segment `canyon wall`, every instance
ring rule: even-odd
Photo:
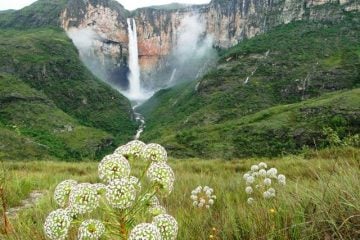
[[[237,44],[244,39],[253,37],[270,29],[280,24],[288,23],[295,20],[324,20],[335,21],[343,16],[344,12],[360,10],[360,3],[356,0],[214,0],[206,5],[196,5],[178,9],[144,8],[131,12],[126,11],[120,4],[111,0],[91,0],[81,1],[71,0],[68,6],[61,15],[62,27],[68,31],[73,28],[78,29],[92,29],[96,34],[94,41],[94,49],[91,54],[97,57],[110,74],[109,81],[127,81],[118,79],[125,78],[127,71],[128,39],[126,17],[132,17],[136,19],[137,25],[139,53],[139,58],[142,71],[143,81],[156,81],[157,74],[169,65],[169,57],[177,46],[180,32],[178,30],[183,19],[188,16],[195,15],[204,26],[204,36],[208,35],[212,37],[214,47],[227,48]]]

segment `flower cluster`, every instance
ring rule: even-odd
[[[94,188],[92,184],[88,183],[83,183],[76,185],[73,189],[70,194],[69,203],[69,208],[68,208],[73,216],[76,216],[80,214],[90,213],[96,209],[98,207],[99,203],[99,196],[97,191],[96,188]]]
[[[59,209],[50,213],[46,219],[45,222],[44,226],[45,234],[49,239],[54,240],[62,240],[66,238],[68,233],[69,228],[72,220],[67,210]]]
[[[167,153],[165,149],[161,145],[152,143],[153,144],[148,144],[144,149],[141,155],[144,160],[155,162],[166,162],[167,160]]]
[[[67,206],[70,193],[72,190],[77,184],[77,182],[73,180],[66,180],[57,185],[57,186],[54,192],[54,199],[57,204],[61,207],[63,208]]]
[[[175,178],[174,173],[170,166],[165,163],[159,162],[153,162],[147,171],[147,176],[150,181],[151,182],[156,186],[158,187],[159,192],[165,195],[169,195],[172,192],[174,185]]]
[[[116,179],[109,183],[106,190],[106,198],[110,205],[114,208],[121,209],[125,209],[131,207],[134,203],[136,196],[136,190],[134,184],[129,181],[130,180],[126,178],[122,178],[120,179]]]
[[[54,194],[55,201],[61,208],[49,214],[44,225],[45,235],[50,239],[66,239],[72,223],[79,223],[78,234],[78,240],[97,240],[103,238],[107,229],[112,235],[115,231],[123,240],[127,235],[129,239],[175,240],[177,236],[178,226],[176,221],[172,216],[168,215],[166,210],[160,203],[158,196],[167,196],[173,191],[175,178],[173,170],[167,163],[167,154],[165,149],[157,144],[145,144],[138,140],[134,140],[116,149],[114,153],[104,157],[99,164],[98,169],[99,180],[103,183],[78,183],[73,180],[67,180],[60,183],[56,188]],[[119,222],[111,222],[112,217],[106,219],[106,225],[99,220],[83,218],[88,217],[98,208],[105,210],[104,214],[111,212],[110,216],[119,215],[116,219],[120,219],[120,225],[115,227]],[[132,173],[130,163],[134,160],[144,161],[146,166],[139,178],[130,174]],[[152,223],[143,223],[131,228],[141,216],[135,216],[146,212],[148,217],[152,218]],[[147,179],[149,183],[145,184],[147,188],[143,189],[142,181]],[[130,229],[122,229],[131,227],[130,235],[127,234]]]
[[[213,205],[216,198],[216,195],[212,194],[214,193],[214,190],[211,188],[207,186],[203,187],[201,186],[196,187],[191,193],[191,198],[193,201],[193,205],[196,207],[201,208],[206,207],[204,208],[209,208]]]
[[[278,175],[278,170],[275,168],[271,168],[267,170],[268,167],[266,163],[261,162],[257,165],[252,165],[250,171],[244,174],[243,178],[247,185],[245,189],[246,193],[249,197],[247,201],[248,204],[253,204],[255,201],[254,197],[257,195],[261,195],[265,199],[270,199],[276,197],[276,192],[275,188],[276,184],[281,185],[286,185],[286,179],[285,175],[281,174]]]
[[[98,240],[103,235],[105,231],[105,227],[104,225],[101,221],[97,220],[89,219],[91,220],[86,220],[83,222],[81,224],[78,231],[78,239],[81,240]]]
[[[121,155],[116,154],[112,154],[112,155],[105,156],[103,159],[100,163],[98,167],[99,178],[103,181],[108,183],[109,182],[115,179],[116,179],[129,176],[130,174],[131,168],[130,170],[130,165],[127,159]]]
[[[129,239],[130,240],[161,240],[161,235],[159,229],[154,225],[150,223],[141,223],[133,228],[130,234]]]

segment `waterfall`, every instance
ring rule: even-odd
[[[128,25],[129,43],[129,66],[130,72],[128,76],[129,83],[129,87],[127,95],[128,98],[132,100],[139,100],[143,98],[143,95],[141,89],[140,75],[140,71],[138,55],[138,46],[137,37],[136,24],[134,19],[132,19],[128,18],[127,21]]]
[[[175,68],[172,72],[171,76],[167,85],[170,86],[172,86],[174,82],[175,77],[177,69]]]

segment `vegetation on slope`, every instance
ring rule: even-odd
[[[274,155],[299,151],[304,146],[321,147],[326,145],[325,137],[322,133],[323,127],[334,127],[342,137],[351,134],[359,133],[358,122],[360,101],[358,97],[359,91],[342,92],[339,90],[357,88],[360,84],[360,14],[346,14],[340,22],[316,22],[300,21],[278,27],[267,33],[245,41],[230,49],[222,52],[217,69],[213,70],[197,82],[187,83],[170,89],[162,90],[140,108],[147,121],[147,127],[143,136],[146,141],[156,141],[164,144],[178,156],[237,157],[247,155]],[[338,92],[313,101],[308,100],[333,91]],[[251,123],[247,123],[250,118],[256,119]],[[266,110],[272,106],[285,105]],[[291,106],[285,104],[299,103]]]
[[[34,155],[46,153],[59,158],[93,157],[120,143],[126,141],[134,134],[135,128],[132,118],[132,111],[129,101],[112,88],[93,76],[80,61],[77,50],[63,31],[57,28],[35,28],[27,30],[3,29],[0,34],[0,68],[2,91],[2,97],[0,117],[2,124],[7,128],[4,132],[8,139],[14,139],[25,142],[24,137],[30,137],[35,144],[29,144]],[[19,158],[24,155],[14,156],[18,153],[9,141],[1,151],[9,150],[7,155],[11,158]],[[7,127],[14,125],[21,127],[21,139],[15,134],[9,136],[9,130],[15,130]],[[61,127],[75,130],[63,135],[59,133]],[[40,145],[49,150],[37,152],[39,148],[34,145]]]
[[[0,28],[15,28],[24,29],[40,27],[47,27],[51,26],[55,27],[60,25],[60,13],[64,8],[68,0],[37,0],[36,2],[20,10],[16,11],[10,11],[4,12],[0,14]]]

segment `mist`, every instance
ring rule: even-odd
[[[182,20],[177,32],[177,43],[170,56],[169,62],[170,64],[170,72],[169,81],[167,82],[167,86],[172,86],[180,82],[193,80],[200,77],[206,73],[209,67],[215,63],[217,57],[217,53],[213,46],[213,36],[206,34],[206,22],[197,15],[188,15]]]

